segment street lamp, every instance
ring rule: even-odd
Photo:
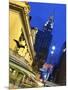
[[[52,50],[55,50],[55,46],[52,46]]]

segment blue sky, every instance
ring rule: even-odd
[[[31,7],[30,15],[32,16],[31,25],[35,27],[38,27],[39,30],[43,30],[43,26],[46,21],[47,21],[49,16],[54,16],[54,27],[52,33],[53,37],[52,38],[52,42],[49,50],[49,54],[47,60],[48,63],[51,63],[49,62],[53,63],[54,65],[54,63],[58,64],[59,62],[59,58],[61,54],[60,53],[62,46],[66,39],[66,5],[64,4],[55,4],[41,3],[37,3],[33,2],[35,3],[30,2],[29,3]],[[55,48],[55,51],[53,55],[50,54],[50,53],[52,49],[51,48],[54,44]],[[52,56],[52,62],[50,60]]]

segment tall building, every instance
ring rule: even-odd
[[[55,82],[58,84],[64,86],[62,85],[66,85],[66,43],[65,41],[61,49],[61,53],[62,53],[59,60],[60,60],[59,65],[59,67],[56,73]]]
[[[51,44],[52,37],[52,33],[51,33],[53,29],[53,23],[54,25],[53,17],[49,17],[48,21],[44,24],[43,31],[38,30],[37,34],[36,35],[35,41],[34,48],[36,52],[36,60],[37,58],[36,62],[37,60],[39,65],[41,65],[39,63],[41,58],[41,62],[44,62],[42,64],[46,61],[42,61],[45,59],[46,60],[48,53],[50,44]]]

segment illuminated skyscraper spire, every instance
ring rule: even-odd
[[[51,31],[53,30],[54,22],[53,16],[50,16],[48,20],[44,25],[44,30]]]

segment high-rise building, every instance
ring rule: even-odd
[[[40,58],[44,62],[43,60],[47,58],[48,52],[49,51],[49,47],[51,43],[51,40],[52,40],[52,33],[51,33],[53,29],[54,21],[52,15],[51,17],[49,17],[48,21],[44,24],[43,31],[38,30],[38,32],[37,31],[36,38],[35,38],[35,44],[34,44],[34,48],[36,52],[36,59],[37,59],[38,63],[40,62]],[[39,65],[40,65],[40,64]]]

